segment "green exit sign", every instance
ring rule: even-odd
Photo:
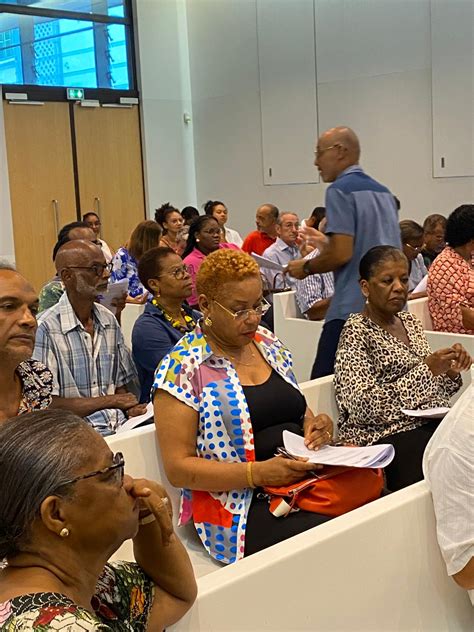
[[[80,88],[67,88],[67,99],[70,100],[84,100],[84,89]]]

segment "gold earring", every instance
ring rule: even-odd
[[[60,537],[65,538],[69,536],[70,534],[69,530],[65,527],[60,532]]]
[[[210,316],[207,316],[204,321],[204,322],[207,327],[211,327],[212,325],[212,320]]]

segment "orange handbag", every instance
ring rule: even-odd
[[[379,469],[361,468],[337,466],[325,466],[321,473],[304,480],[288,486],[264,486],[264,492],[269,496],[271,513],[277,517],[283,517],[296,510],[300,509],[333,517],[341,515],[380,497],[384,485],[383,471]]]

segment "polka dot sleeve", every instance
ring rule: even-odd
[[[152,398],[158,388],[163,390],[177,399],[197,411],[199,411],[200,400],[199,383],[199,367],[195,359],[190,352],[178,343],[172,351],[166,356],[165,356],[155,372],[154,381],[152,389]]]

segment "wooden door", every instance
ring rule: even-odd
[[[69,107],[67,103],[46,103],[42,105],[16,105],[4,101],[4,112],[7,153],[11,199],[16,263],[18,270],[30,281],[37,291],[54,273],[52,250],[57,238],[57,232],[62,225],[77,219],[74,180]]]
[[[139,222],[145,220],[144,192],[138,106],[129,108],[85,107],[78,105],[74,109],[74,120],[77,154],[77,160],[81,213],[93,210],[99,214],[102,224],[102,238],[115,250],[126,242],[131,232]]]

